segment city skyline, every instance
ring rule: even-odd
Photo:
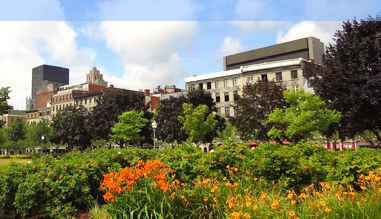
[[[16,109],[25,109],[25,100],[30,94],[32,74],[32,68],[45,64],[59,66],[70,69],[70,84],[82,83],[86,81],[86,74],[94,66],[100,70],[106,81],[118,87],[137,90],[142,89],[151,89],[159,85],[175,85],[181,88],[185,86],[184,78],[193,75],[205,74],[223,70],[223,56],[310,36],[318,37],[325,45],[332,42],[333,35],[341,26],[343,21],[354,19],[365,19],[368,15],[375,16],[381,7],[381,3],[372,0],[366,1],[319,1],[285,0],[280,4],[275,1],[240,0],[236,1],[229,0],[223,1],[215,0],[206,2],[186,0],[142,1],[121,0],[73,1],[46,0],[28,1],[17,0],[3,3],[0,12],[0,27],[2,31],[0,38],[0,87],[10,86],[12,91],[10,103]]]

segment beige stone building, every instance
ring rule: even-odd
[[[0,121],[1,119],[4,123],[4,127],[8,127],[14,122],[18,119],[20,119],[25,120],[26,112],[25,110],[8,110],[7,112],[2,115],[0,115]]]
[[[301,58],[292,59],[243,66],[239,69],[236,69],[185,78],[186,90],[202,89],[211,93],[216,104],[217,112],[222,115],[229,116],[235,116],[237,111],[236,105],[235,101],[238,95],[242,95],[243,87],[248,84],[252,84],[259,80],[265,80],[274,81],[289,89],[303,89],[312,93],[313,91],[308,82],[303,76],[303,72],[304,64],[308,61]]]

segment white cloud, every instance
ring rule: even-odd
[[[182,68],[179,56],[178,51],[182,49],[187,49],[193,42],[198,25],[194,22],[139,22],[117,21],[109,22],[106,21],[101,23],[101,28],[107,47],[116,53],[120,58],[123,63],[125,72],[123,77],[120,79],[108,76],[110,84],[121,85],[128,89],[137,89],[152,88],[164,82],[168,84],[175,84],[186,76],[186,71]]]
[[[220,56],[218,57],[221,57],[229,55],[236,53],[241,52],[242,48],[242,46],[239,40],[240,39],[233,39],[233,38],[229,36],[230,37],[225,37],[220,49]]]
[[[0,36],[0,70],[1,77],[0,86],[10,86],[12,91],[10,95],[11,99],[9,102],[17,109],[25,109],[25,99],[31,95],[31,76],[32,68],[44,64],[62,65],[61,66],[70,68],[70,81],[76,83],[83,82],[91,64],[94,59],[95,53],[92,49],[78,48],[75,40],[77,35],[71,27],[65,22],[54,22],[9,21],[11,22],[2,21],[0,24],[0,29],[2,33]]]
[[[319,39],[323,42],[326,47],[329,43],[333,44],[333,37],[336,30],[341,29],[342,22],[332,21],[302,21],[297,23],[290,28],[286,33],[280,31],[277,36],[276,41],[278,43],[294,40],[306,37],[313,36]]]

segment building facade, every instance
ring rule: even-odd
[[[10,125],[18,119],[25,120],[26,118],[26,111],[24,110],[8,110],[7,112],[2,115],[0,115],[0,119],[4,122],[4,127],[8,128]]]
[[[237,115],[237,109],[235,101],[237,100],[238,95],[242,95],[243,87],[248,84],[252,84],[259,80],[265,80],[274,81],[285,87],[287,89],[303,89],[312,93],[313,91],[308,82],[303,76],[304,65],[309,61],[300,58],[286,60],[242,66],[240,69],[236,69],[213,73],[185,78],[186,90],[191,90],[200,89],[210,92],[216,104],[217,113],[226,117]]]
[[[322,62],[324,51],[324,44],[320,40],[316,38],[311,36],[309,37],[273,45],[266,47],[253,50],[231,55],[224,57],[224,70],[238,69],[243,66],[262,63],[269,62],[279,61],[298,58],[302,58],[306,60],[312,60],[316,63],[321,64]]]
[[[65,85],[69,84],[69,69],[56,66],[46,65],[42,65],[32,69],[32,79],[31,98],[27,99],[26,108],[28,110],[30,110],[37,109],[36,102],[36,96],[38,91],[42,89],[44,89],[43,85],[54,84],[58,86]]]

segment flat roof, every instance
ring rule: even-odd
[[[241,73],[260,70],[271,69],[275,68],[282,67],[297,65],[301,64],[304,61],[308,61],[302,58],[297,58],[295,59],[282,60],[280,61],[268,62],[243,66],[240,67],[242,68],[236,69],[223,71],[211,73],[200,75],[191,76],[184,79],[186,83],[189,82],[204,80],[215,78],[225,77],[226,76],[237,75]]]

